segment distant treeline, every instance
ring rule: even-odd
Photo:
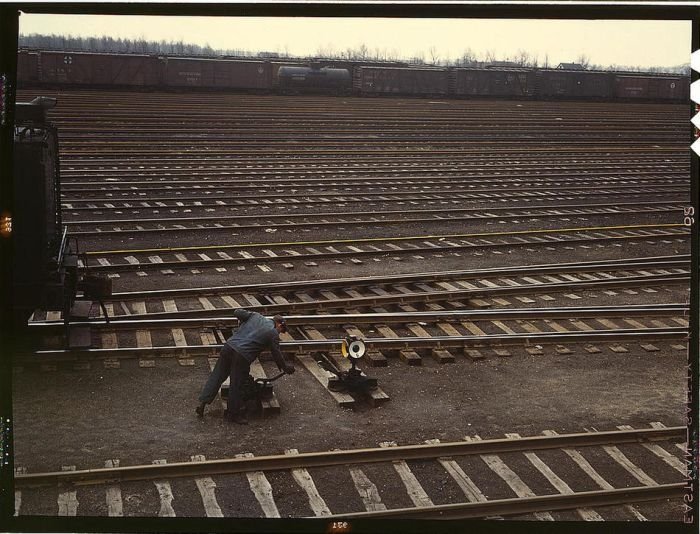
[[[105,36],[99,37],[77,37],[61,35],[30,34],[19,36],[19,48],[46,50],[77,51],[108,53],[130,53],[134,54],[227,57],[298,59],[305,60],[310,58],[290,55],[287,50],[265,51],[253,51],[242,49],[215,49],[208,45],[203,46],[179,41],[151,41],[144,39],[124,39]],[[412,57],[402,57],[398,51],[376,48],[372,49],[363,44],[356,48],[337,50],[331,47],[319,47],[313,58],[362,61],[399,61],[417,65],[434,65],[464,67],[482,67],[490,65],[537,68],[555,68],[560,64],[551,64],[547,55],[542,59],[520,49],[513,57],[498,58],[491,50],[482,55],[466,49],[460,57],[452,59],[448,56],[442,56],[435,46]],[[591,64],[586,54],[581,54],[570,64],[579,69],[617,71],[659,72],[690,75],[690,64],[671,66],[644,67],[628,65],[603,65]]]
[[[105,36],[99,37],[78,37],[58,35],[29,34],[31,35],[19,35],[19,47],[46,50],[78,51],[110,53],[157,54],[166,54],[208,56],[250,56],[257,55],[244,50],[216,50],[208,46],[202,46],[181,41],[150,41],[143,39],[124,39]]]

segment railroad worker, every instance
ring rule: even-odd
[[[296,370],[293,365],[285,360],[279,347],[279,334],[287,331],[285,319],[280,315],[276,315],[270,320],[258,313],[240,308],[234,310],[233,314],[240,322],[239,327],[223,346],[218,360],[202,390],[196,412],[199,416],[203,416],[205,406],[212,402],[227,376],[230,376],[230,382],[226,416],[228,420],[240,424],[247,424],[244,402],[242,396],[242,384],[249,373],[250,365],[264,349],[270,351],[279,369],[290,375]]]

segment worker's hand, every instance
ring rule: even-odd
[[[295,367],[292,365],[287,363],[284,367],[284,372],[287,374],[293,374],[295,371]]]

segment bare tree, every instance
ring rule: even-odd
[[[435,46],[431,46],[428,50],[431,60],[432,65],[433,64],[437,64],[439,60],[439,54],[436,47]]]
[[[583,68],[588,69],[588,67],[590,63],[590,59],[587,55],[582,53],[577,59],[577,63],[583,66]]]
[[[515,62],[521,66],[527,66],[530,58],[529,54],[525,50],[519,49],[517,54],[515,58]]]
[[[461,57],[458,61],[462,66],[471,66],[475,64],[477,59],[476,57],[470,48],[467,48],[463,53]]]
[[[410,63],[415,64],[421,65],[425,63],[425,56],[423,51],[419,51],[415,53],[415,54],[409,61]]]
[[[368,51],[368,47],[363,43],[359,48],[358,51],[359,58],[363,60],[367,58]]]

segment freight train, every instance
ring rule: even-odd
[[[422,67],[395,62],[337,61],[315,61],[310,65],[297,61],[214,58],[194,58],[77,52],[20,50],[18,54],[18,83],[22,86],[138,88],[156,90],[187,89],[275,92],[285,94],[318,93],[365,96],[383,96],[387,95],[462,98],[492,97],[534,99],[588,99],[622,101],[688,102],[690,78],[682,75],[555,69],[539,69],[491,66],[482,68]]]
[[[80,258],[79,247],[76,239],[71,237],[62,223],[60,199],[60,174],[57,130],[47,119],[47,111],[56,105],[56,99],[39,97],[28,103],[17,103],[15,107],[15,121],[13,151],[13,182],[14,212],[12,220],[13,250],[12,260],[13,282],[13,329],[20,344],[30,341],[26,329],[28,318],[37,310],[63,312],[66,343],[70,341],[69,320],[78,313],[76,302],[84,304],[78,308],[92,307],[92,298],[98,300],[106,317],[106,312],[101,300],[111,294],[111,280],[88,274],[86,257]]]

